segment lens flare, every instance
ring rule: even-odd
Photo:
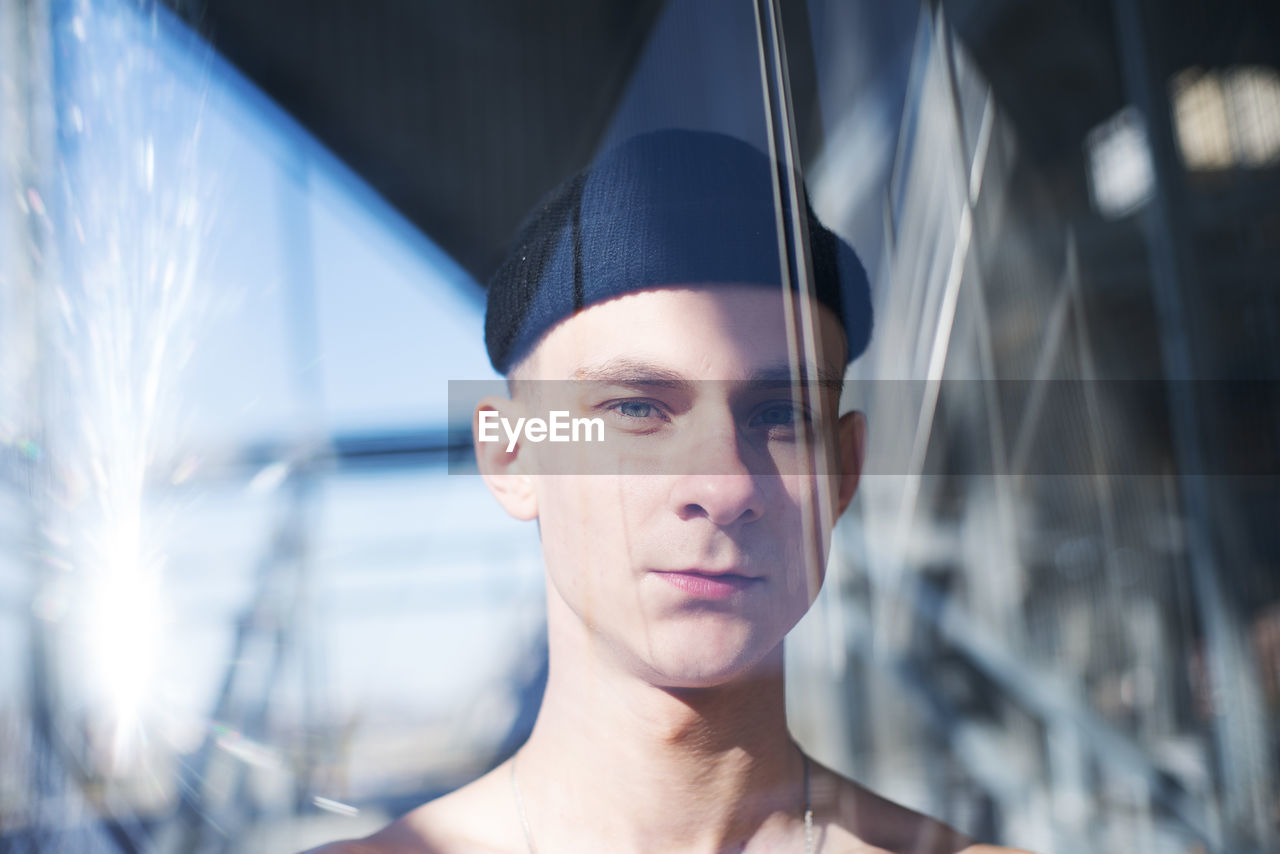
[[[155,716],[167,633],[166,560],[162,535],[170,508],[155,486],[167,484],[180,456],[183,391],[180,377],[207,308],[198,277],[205,233],[205,175],[195,165],[201,103],[189,99],[158,57],[158,44],[145,11],[125,2],[69,2],[58,38],[66,49],[67,87],[57,110],[61,135],[59,179],[25,194],[30,216],[46,220],[58,263],[46,267],[51,284],[46,336],[45,488],[46,544],[53,558],[45,586],[68,589],[72,605],[56,627],[66,698],[83,707],[91,732],[90,755],[105,758],[100,773],[121,774],[143,757],[148,723]]]

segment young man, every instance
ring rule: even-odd
[[[816,597],[833,524],[855,495],[862,461],[866,422],[860,413],[836,414],[844,368],[865,348],[871,328],[866,276],[852,251],[805,210],[815,290],[808,296],[781,287],[773,170],[767,158],[743,143],[719,135],[671,131],[637,137],[564,186],[530,220],[515,251],[491,284],[486,336],[494,366],[508,377],[511,398],[482,400],[476,413],[546,419],[554,410],[603,421],[605,442],[555,445],[528,437],[475,444],[480,472],[507,513],[539,524],[546,570],[550,668],[545,697],[531,737],[512,759],[466,787],[418,809],[370,838],[325,849],[342,852],[912,852],[994,852],[925,817],[887,801],[805,757],[789,734],[784,708],[783,639]]]

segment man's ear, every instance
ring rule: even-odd
[[[518,519],[526,521],[537,518],[537,499],[532,475],[527,471],[528,459],[522,459],[523,437],[518,436],[513,448],[508,450],[510,439],[500,420],[504,415],[512,424],[516,423],[518,406],[513,400],[496,397],[486,397],[479,402],[473,414],[472,426],[475,454],[479,471],[490,491],[509,514]]]
[[[850,411],[839,418],[837,433],[840,459],[839,484],[837,498],[837,517],[843,514],[851,502],[859,483],[865,455],[867,424],[864,414],[858,411]]]

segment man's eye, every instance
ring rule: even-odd
[[[645,419],[660,415],[657,407],[652,403],[644,401],[623,401],[615,404],[612,408],[621,415],[627,418]]]
[[[752,426],[772,427],[783,426],[794,426],[799,423],[807,421],[807,416],[803,409],[792,403],[777,402],[766,405],[760,408],[752,415],[751,422]]]

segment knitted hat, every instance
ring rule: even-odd
[[[638,136],[603,155],[594,165],[566,181],[543,200],[526,221],[511,254],[489,281],[485,341],[491,361],[498,373],[507,374],[556,323],[590,305],[647,288],[678,284],[735,283],[782,287],[772,166],[768,157],[741,140],[723,134],[666,129]],[[862,353],[870,337],[872,315],[867,275],[853,249],[819,222],[805,199],[816,298],[840,319],[847,337],[849,362]]]

